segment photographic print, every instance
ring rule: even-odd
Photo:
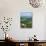
[[[21,12],[20,15],[20,24],[21,28],[32,28],[32,12]]]

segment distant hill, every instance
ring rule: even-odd
[[[32,19],[32,17],[28,16],[21,16],[21,20],[24,21],[26,20],[31,21]]]

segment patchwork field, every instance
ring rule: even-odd
[[[32,17],[30,16],[21,16],[20,18],[20,22],[21,28],[32,28]]]

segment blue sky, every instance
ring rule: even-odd
[[[21,12],[21,16],[31,16],[32,18],[32,12]]]

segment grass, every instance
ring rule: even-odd
[[[20,18],[20,24],[21,28],[32,28],[32,17],[22,16]]]

